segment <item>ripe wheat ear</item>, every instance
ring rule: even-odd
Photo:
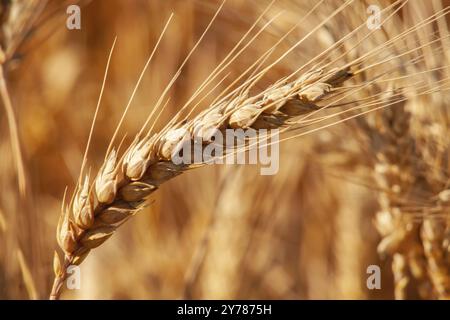
[[[325,100],[335,88],[342,85],[344,81],[352,77],[352,73],[347,69],[337,69],[326,72],[319,70],[312,70],[294,81],[269,88],[257,96],[249,97],[241,95],[231,100],[212,106],[192,120],[171,127],[161,133],[136,139],[120,159],[113,148],[91,186],[89,176],[85,177],[83,184],[79,186],[71,205],[64,206],[57,230],[57,240],[64,253],[64,262],[60,262],[59,256],[55,253],[54,263],[55,279],[50,298],[55,300],[60,296],[64,281],[67,276],[67,268],[71,265],[79,265],[87,256],[91,250],[99,246],[111,236],[121,224],[138,212],[144,206],[146,198],[158,188],[162,183],[194,167],[188,164],[175,165],[171,160],[171,156],[181,142],[186,143],[186,139],[208,141],[208,135],[215,130],[238,129],[273,129],[288,126],[291,119],[320,109],[319,102]]]

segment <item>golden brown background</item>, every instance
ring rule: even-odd
[[[352,139],[353,126],[344,124],[283,143],[280,150],[280,172],[273,176],[260,176],[258,166],[230,166],[206,167],[191,171],[165,184],[152,198],[152,204],[120,229],[111,239],[92,253],[82,265],[82,285],[80,290],[66,291],[63,298],[102,299],[162,299],[166,298],[225,299],[367,299],[394,298],[390,260],[379,258],[376,248],[380,238],[373,224],[373,217],[377,210],[376,195],[356,144]],[[3,110],[0,114],[0,299],[47,298],[52,280],[52,254],[56,246],[55,231],[65,187],[73,188],[79,170],[109,50],[116,35],[117,41],[89,157],[89,165],[95,172],[103,159],[106,147],[143,66],[171,12],[175,16],[138,91],[121,132],[131,135],[138,129],[175,71],[206,26],[219,5],[218,1],[99,0],[81,3],[82,30],[68,30],[65,26],[65,4],[50,1],[42,14],[49,18],[23,42],[15,58],[6,65],[7,82],[17,118],[28,183],[25,197],[19,194],[7,123]],[[166,123],[264,9],[269,2],[229,0],[169,94],[172,98],[160,122]],[[283,9],[288,10],[229,69],[231,79],[238,74],[313,5],[314,1],[282,1],[275,4],[268,17]],[[270,80],[297,67],[326,48],[326,42],[313,39],[303,45],[272,71]],[[373,264],[380,265],[382,272],[382,290],[366,289],[366,267]],[[292,35],[292,41],[329,13],[336,0]]]

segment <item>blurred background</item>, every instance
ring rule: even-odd
[[[209,166],[188,172],[165,184],[151,198],[151,205],[128,222],[106,243],[91,253],[81,266],[81,290],[66,290],[62,298],[77,299],[362,299],[394,299],[393,278],[389,259],[381,259],[376,250],[380,238],[374,226],[374,217],[378,207],[376,195],[352,126],[350,122],[282,143],[280,151],[280,170],[275,176],[261,176],[258,166]],[[7,118],[2,108],[0,114],[0,299],[47,298],[53,278],[52,265],[53,252],[56,247],[55,233],[65,187],[72,191],[78,175],[109,51],[116,35],[117,41],[87,164],[95,172],[102,162],[107,146],[142,69],[170,14],[174,12],[174,17],[137,93],[121,132],[132,136],[140,127],[161,93],[220,5],[220,1],[96,0],[81,3],[81,30],[67,30],[66,25],[66,7],[73,2],[48,1],[36,21],[37,25],[21,42],[20,46],[4,65],[5,77],[16,117],[27,183],[25,193],[20,193]],[[229,0],[189,61],[170,93],[171,100],[157,126],[167,123],[264,10],[270,1]],[[315,5],[314,1],[277,1],[261,22],[261,26],[282,9],[286,11],[228,69],[230,76],[217,90],[225,87]],[[329,39],[324,34],[319,42],[316,37],[305,43],[272,71],[261,83],[262,88],[316,55],[329,46]],[[299,27],[279,50],[284,50],[340,4],[330,1],[323,4],[323,10]],[[380,265],[382,277],[381,290],[369,290],[366,285],[368,265]],[[215,97],[209,97],[202,103],[206,106]]]

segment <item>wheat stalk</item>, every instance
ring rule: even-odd
[[[175,164],[171,162],[171,156],[181,143],[193,143],[198,139],[204,141],[203,149],[213,141],[209,140],[214,130],[239,129],[270,129],[288,126],[292,118],[321,109],[318,103],[322,101],[347,79],[351,78],[352,74],[348,69],[337,69],[329,71],[314,70],[289,83],[281,83],[269,88],[257,96],[249,97],[243,93],[232,99],[213,105],[193,119],[175,124],[158,134],[137,137],[120,159],[115,149],[110,152],[92,184],[88,174],[78,187],[73,200],[68,206],[64,204],[57,230],[57,240],[65,255],[62,264],[56,252],[54,261],[55,279],[50,298],[55,299],[59,298],[69,265],[78,265],[84,260],[91,250],[99,246],[111,236],[119,226],[136,213],[144,206],[146,198],[162,184],[187,170],[198,165]]]

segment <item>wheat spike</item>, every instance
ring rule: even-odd
[[[56,275],[51,298],[58,298],[66,275],[66,268],[70,265],[79,265],[91,250],[99,246],[111,236],[121,224],[140,210],[145,203],[146,198],[162,184],[192,167],[185,164],[176,165],[171,160],[171,154],[186,140],[192,143],[199,138],[208,141],[208,134],[213,130],[221,130],[241,128],[266,129],[281,128],[288,125],[292,118],[320,109],[319,102],[324,100],[334,89],[353,76],[349,69],[336,69],[331,71],[313,70],[293,82],[277,85],[269,88],[257,96],[251,97],[240,95],[234,99],[211,106],[206,111],[189,121],[184,121],[158,134],[137,138],[127,150],[122,158],[118,158],[115,149],[110,153],[91,187],[89,176],[85,177],[84,181],[77,189],[72,205],[64,207],[58,227],[57,240],[65,255],[61,270]]]

